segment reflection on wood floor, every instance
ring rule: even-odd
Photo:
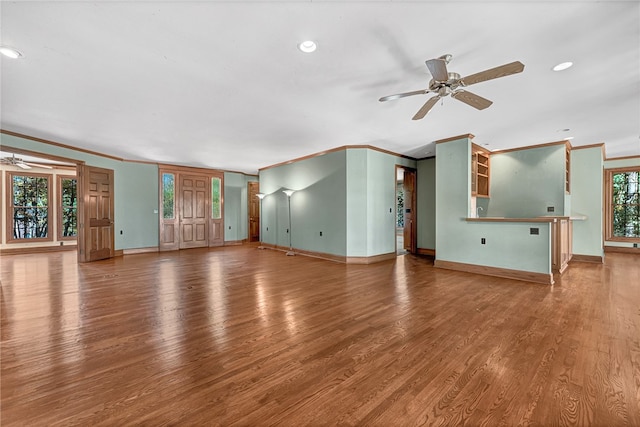
[[[429,259],[409,255],[372,265],[347,265],[300,256],[288,257],[281,252],[242,246],[213,249],[134,255],[77,266],[74,252],[5,256],[1,259],[1,381],[2,425],[272,425],[521,425],[640,426],[640,256],[608,253],[605,265],[573,262],[554,287],[435,269]]]

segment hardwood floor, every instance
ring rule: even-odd
[[[436,269],[428,259],[407,255],[373,265],[347,265],[246,246],[133,255],[77,266],[74,252],[4,256],[1,260],[1,425],[27,425],[365,425],[369,426],[442,425],[501,426],[521,425],[640,426],[640,257],[629,254],[607,254],[606,264],[572,263],[554,287]]]

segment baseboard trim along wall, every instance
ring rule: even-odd
[[[0,249],[0,255],[11,255],[39,253],[52,252],[69,251],[73,251],[78,249],[76,244],[71,245],[57,246],[42,246],[26,247],[14,248]]]
[[[435,249],[429,249],[421,248],[417,248],[417,254],[420,255],[432,256],[435,257],[436,253]]]
[[[379,262],[391,259],[395,259],[398,255],[394,252],[390,253],[384,254],[368,257],[346,257],[346,264],[370,264]]]
[[[604,262],[604,257],[602,256],[582,255],[578,254],[573,254],[571,260],[572,261],[583,262],[600,263],[600,264]]]
[[[627,247],[609,246],[605,246],[604,248],[605,254],[606,252],[615,253],[625,253],[640,254],[640,248]]]
[[[370,264],[396,258],[396,253],[390,253],[367,257],[348,257],[313,251],[303,250],[293,248],[293,252],[297,255],[301,255],[311,257],[348,264]],[[281,246],[270,244],[262,243],[262,246],[268,249],[278,250],[284,252],[290,251],[288,247]]]
[[[139,248],[125,249],[121,250],[123,256],[124,255],[129,255],[147,253],[159,252],[159,248],[160,247],[157,246],[153,247]]]
[[[554,284],[553,274],[538,273],[494,267],[438,260],[434,260],[434,267],[477,274],[499,277],[531,282],[540,283],[550,285]]]

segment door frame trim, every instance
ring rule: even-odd
[[[34,151],[2,144],[3,151],[46,159],[56,161],[75,164],[77,184],[77,236],[76,235],[77,259],[78,262],[85,262],[85,229],[84,225],[85,189],[83,181],[83,175],[86,161]],[[5,133],[12,135],[12,133],[2,131]]]
[[[86,242],[89,238],[89,227],[86,227],[86,212],[85,208],[88,206],[87,199],[89,195],[87,183],[88,175],[88,169],[111,172],[111,177],[110,184],[112,197],[110,197],[110,207],[113,217],[111,224],[111,229],[110,255],[107,259],[115,257],[115,170],[82,164],[77,166],[77,172],[79,188],[78,192],[82,195],[82,209],[79,202],[78,220],[79,224],[78,229],[82,228],[82,233],[78,232],[78,262],[91,262]],[[82,222],[79,221],[82,216]]]
[[[189,175],[193,176],[206,177],[208,182],[207,189],[207,247],[213,247],[224,246],[225,242],[224,237],[224,221],[225,217],[224,206],[224,201],[225,197],[224,190],[224,171],[213,169],[208,169],[183,166],[177,166],[165,164],[158,164],[158,201],[159,205],[158,238],[158,246],[160,252],[178,250],[183,250],[186,248],[180,248],[181,231],[180,227],[182,211],[182,204],[179,195],[181,178]],[[162,241],[163,235],[163,188],[162,177],[163,173],[169,173],[173,174],[175,179],[174,186],[174,193],[175,215],[173,221],[175,237],[175,243],[171,245],[163,245]],[[220,187],[221,219],[216,219],[211,218],[211,178],[220,178]],[[217,222],[221,222],[221,240],[214,239],[215,235],[215,226]]]
[[[252,242],[251,237],[251,193],[250,189],[251,185],[257,184],[258,190],[256,194],[260,194],[260,185],[259,181],[247,181],[247,240],[250,244]],[[258,240],[256,241],[262,242],[261,229],[261,217],[262,213],[260,208],[261,206],[261,200],[258,203]]]
[[[409,253],[416,254],[417,252],[417,226],[418,222],[417,213],[417,193],[418,189],[417,170],[418,169],[397,164],[396,163],[394,171],[394,190],[395,197],[394,204],[397,210],[397,187],[398,179],[397,177],[399,169],[413,173],[415,177],[414,182],[414,189],[411,199],[411,211],[413,219],[413,226],[411,227],[412,247]],[[394,220],[394,239],[395,253],[397,254],[398,251],[396,234],[397,222]],[[406,210],[406,199],[405,202],[405,208]]]

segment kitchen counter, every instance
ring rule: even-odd
[[[555,222],[561,219],[571,219],[570,217],[562,216],[544,217],[522,218],[489,217],[476,217],[474,218],[470,217],[466,218],[466,221],[473,222],[532,222],[536,223],[545,222]]]

